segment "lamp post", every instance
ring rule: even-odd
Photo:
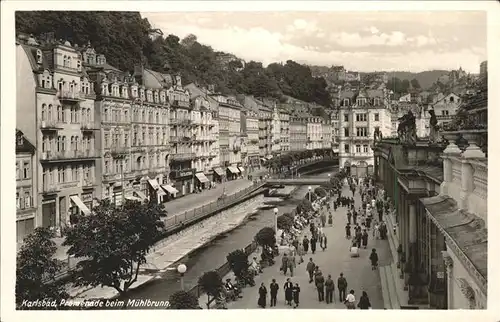
[[[328,183],[332,182],[331,181],[331,175],[329,172],[328,176],[328,180],[329,178]],[[331,197],[331,190],[328,190],[328,196]]]
[[[187,268],[185,264],[179,264],[177,268],[178,273],[180,274],[181,290],[185,291],[184,290],[184,274],[187,270]]]
[[[308,187],[309,195],[309,201],[312,202],[311,197],[311,193],[312,187],[310,186]]]
[[[274,220],[275,232],[275,236],[276,244],[279,242],[277,242],[278,240],[278,222],[277,220],[278,216],[278,212],[279,212],[278,208],[274,208],[273,210],[274,214]]]

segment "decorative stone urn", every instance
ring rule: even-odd
[[[485,132],[482,130],[467,130],[461,133],[464,139],[468,141],[468,146],[465,150],[462,155],[467,158],[484,158],[485,156],[478,144],[479,143],[481,134]]]
[[[460,136],[460,132],[456,131],[444,132],[442,133],[444,137],[448,142],[448,144],[446,148],[443,152],[443,153],[448,154],[459,154],[462,152],[455,142]]]

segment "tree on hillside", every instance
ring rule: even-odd
[[[401,84],[402,93],[407,93],[410,87],[410,81],[406,79],[402,81]]]
[[[197,43],[197,37],[195,35],[191,34],[190,34],[181,40],[181,45],[189,48],[190,47],[196,43]]]
[[[416,89],[420,89],[421,87],[418,80],[415,78],[413,78],[410,83],[411,83],[411,86]]]
[[[137,281],[140,267],[146,263],[146,255],[151,248],[163,234],[164,224],[161,219],[162,211],[161,206],[154,204],[143,204],[132,201],[126,201],[122,206],[116,207],[104,199],[100,205],[96,207],[91,215],[79,217],[77,224],[69,228],[63,245],[69,246],[68,254],[73,255],[77,258],[81,259],[78,263],[74,282],[75,286],[106,286],[114,288],[122,295],[126,293],[132,284]]]
[[[15,288],[16,304],[19,308],[24,301],[46,300],[51,301],[55,300],[58,302],[69,297],[65,290],[63,285],[56,281],[56,276],[60,271],[62,264],[59,260],[53,258],[56,252],[57,247],[53,240],[55,233],[47,228],[38,227],[29,235],[24,240],[22,247],[17,255],[16,266],[16,284]],[[22,305],[21,309],[31,309]],[[32,309],[41,309],[37,307]]]

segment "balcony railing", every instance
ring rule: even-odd
[[[129,153],[129,149],[125,147],[112,147],[111,150],[111,154],[116,157],[125,155]]]
[[[187,136],[183,136],[181,139],[182,142],[191,142],[192,140],[192,138]]]
[[[189,152],[191,153],[176,153],[171,156],[171,159],[177,161],[193,160],[195,157],[196,156],[195,153]]]
[[[93,124],[87,123],[83,123],[81,126],[81,131],[84,132],[91,132],[95,130],[96,130]]]
[[[51,121],[41,121],[40,124],[40,129],[43,131],[55,131],[63,129],[62,126],[55,121],[53,120],[49,120]]]
[[[86,158],[94,158],[98,156],[97,152],[93,150],[88,149],[86,150],[63,151],[56,152],[52,151],[50,151],[42,152],[41,159],[41,161],[49,161],[66,160]]]
[[[77,102],[85,100],[85,95],[84,93],[68,91],[60,91],[57,96],[59,100],[67,101],[72,102]]]
[[[176,118],[170,118],[170,125],[174,125],[178,124],[179,120]]]

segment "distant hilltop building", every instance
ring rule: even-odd
[[[219,65],[224,69],[228,68],[230,62],[236,61],[241,63],[242,67],[240,68],[245,68],[245,61],[232,54],[228,53],[219,52],[217,53],[216,54],[216,60]]]
[[[148,33],[149,38],[153,41],[159,37],[160,37],[164,35],[162,31],[161,30],[156,28],[157,29],[151,29]]]

